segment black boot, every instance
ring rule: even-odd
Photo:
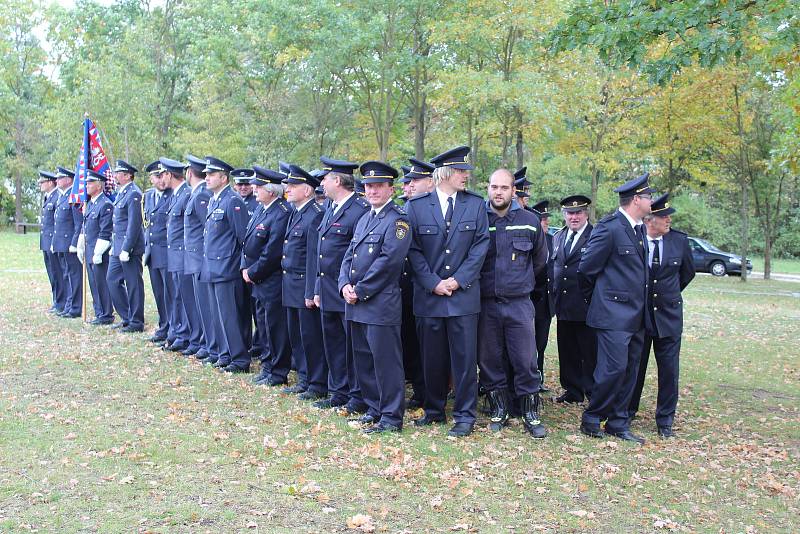
[[[505,390],[496,390],[488,392],[487,396],[490,407],[490,411],[489,415],[490,419],[490,430],[494,432],[499,432],[507,423],[509,418],[508,403],[508,398]]]
[[[538,393],[522,396],[522,417],[525,428],[534,438],[540,439],[546,437],[547,433],[546,429],[540,420],[539,412],[540,408],[540,398]]]

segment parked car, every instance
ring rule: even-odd
[[[715,276],[723,276],[727,274],[736,275],[741,275],[742,263],[741,256],[721,250],[705,240],[697,237],[688,237],[691,248],[695,270],[698,272],[708,272]],[[752,270],[752,263],[748,258],[746,266],[748,273]]]

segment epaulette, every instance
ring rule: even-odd
[[[476,192],[466,189],[465,188],[464,193],[466,193],[472,195],[481,199],[481,200],[485,200],[484,196]]]
[[[422,194],[421,194],[410,199],[409,198],[409,202],[412,202],[420,200],[424,198],[426,198],[432,194],[432,192],[427,192]]]
[[[566,225],[557,230],[553,236],[554,239],[558,236],[563,232],[569,228]]]
[[[616,217],[616,213],[618,213],[619,212],[614,212],[604,217],[597,222],[600,223],[606,223],[612,221]]]
[[[324,211],[324,210],[316,201],[312,201],[313,205],[313,209],[316,210],[317,213],[320,213]]]
[[[288,205],[284,202],[279,202],[279,205],[283,211],[288,213],[290,210]]]
[[[672,228],[670,228],[670,233],[676,233],[681,235],[685,237],[688,237],[688,234],[682,231]]]
[[[372,207],[370,205],[368,202],[364,197],[356,195],[354,199],[354,201],[363,207],[368,209]]]
[[[406,211],[400,206],[395,203],[393,203],[392,206],[397,213],[401,215],[406,215]]]

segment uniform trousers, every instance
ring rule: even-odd
[[[154,334],[161,337],[166,337],[171,344],[175,339],[174,325],[170,325],[170,308],[168,303],[172,301],[174,297],[172,287],[171,278],[165,267],[161,268],[148,267],[151,286],[158,315],[158,326]]]
[[[175,339],[178,344],[188,346],[191,331],[188,325],[183,298],[183,293],[181,292],[182,276],[182,272],[168,272],[168,282],[171,288],[172,299],[167,301],[170,325],[174,333]]]
[[[111,255],[109,261],[109,267],[107,275],[107,280],[113,304],[123,323],[134,328],[143,328],[144,322],[144,286],[142,276],[142,255],[131,255],[129,261],[125,262],[120,261],[118,257]]]
[[[66,298],[64,311],[73,314],[78,314],[82,313],[82,266],[75,253],[65,252],[67,253],[57,253],[61,269],[64,276],[63,280],[66,288]]]
[[[350,342],[347,335],[347,327],[344,312],[331,312],[321,311],[322,333],[328,371],[328,379],[327,388],[333,402],[338,403],[346,403],[350,396],[350,382],[349,377],[353,369],[352,357],[348,363],[348,346]]]
[[[590,397],[594,380],[593,376],[597,360],[597,343],[595,330],[582,321],[568,321],[559,319],[557,323],[557,341],[559,357],[559,366],[560,382],[567,395],[569,401],[582,402],[585,396]]]
[[[66,300],[66,293],[64,289],[64,274],[61,269],[61,265],[55,253],[47,251],[43,251],[44,262],[50,285],[52,294],[52,305],[58,311],[63,311]]]
[[[107,280],[107,276],[109,264],[108,255],[104,253],[102,263],[98,264],[91,263],[91,258],[85,258],[88,262],[87,269],[87,276],[89,283],[93,301],[93,307],[95,318],[104,321],[109,321],[113,320],[113,306]]]
[[[244,282],[241,278],[237,279],[210,283],[214,298],[213,302],[215,314],[215,331],[218,341],[219,354],[218,363],[231,365],[242,369],[249,368],[250,360],[249,351],[245,344],[245,334],[246,322],[250,321],[249,310],[241,306],[245,296]]]
[[[402,427],[405,399],[404,375],[400,334],[400,325],[375,325],[351,321],[351,329],[353,353],[358,380],[363,398],[368,407],[368,413],[381,423],[398,427]]]
[[[210,361],[215,362],[218,358],[220,353],[218,341],[215,328],[216,322],[212,296],[213,292],[210,283],[200,280],[200,273],[192,273],[192,286],[202,331],[202,346],[208,353]]]
[[[652,337],[645,335],[642,354],[637,380],[629,409],[629,414],[631,418],[635,415],[639,408],[641,395],[645,381],[651,346],[655,355],[657,370],[658,388],[656,410],[656,423],[658,427],[665,427],[672,426],[677,406],[679,391],[679,356],[681,344],[681,337]]]
[[[445,418],[445,410],[450,376],[452,376],[455,395],[453,410],[454,422],[473,424],[476,418],[477,394],[477,330],[479,313],[450,317],[417,317],[417,332],[420,340],[424,377],[426,389],[424,405],[426,416],[432,419],[441,420]]]

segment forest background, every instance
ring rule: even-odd
[[[74,167],[80,146],[84,113],[88,113],[102,131],[107,154],[141,167],[160,156],[215,155],[237,166],[262,165],[276,169],[278,158],[314,169],[321,154],[356,161],[379,158],[399,167],[411,156],[425,159],[461,143],[471,146],[475,170],[470,187],[483,192],[490,171],[502,166],[515,170],[526,165],[533,201],[581,193],[593,197],[595,218],[615,208],[614,186],[647,170],[657,190],[673,194],[674,227],[745,255],[762,254],[769,274],[771,257],[800,257],[800,0],[614,0],[339,0],[280,1],[276,0],[180,0],[53,3],[24,0],[3,0],[0,13],[0,224],[36,220],[41,200],[36,183],[38,168]]]

